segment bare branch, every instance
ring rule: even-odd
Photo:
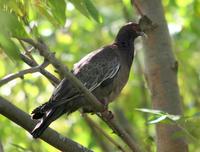
[[[44,63],[35,67],[23,70],[18,72],[14,74],[10,74],[6,76],[0,80],[0,86],[1,86],[9,82],[10,81],[11,81],[17,78],[23,78],[24,76],[25,75],[31,73],[39,72],[40,70],[41,69],[42,69],[49,65],[49,62],[44,62]]]
[[[29,50],[27,49],[23,42],[23,41],[18,38],[17,38],[19,42],[23,48],[25,52],[25,56],[26,54],[32,61],[36,63],[36,62],[32,55],[31,56],[31,52],[33,48],[33,47]]]
[[[138,12],[141,16],[144,16],[144,14],[138,2],[136,1],[138,0],[131,0],[132,5],[134,5]]]
[[[60,80],[53,75],[49,72],[46,70],[42,68],[40,68],[40,70],[41,74],[42,74],[55,86],[60,83]],[[38,64],[27,57],[25,55],[21,54],[20,55],[21,59],[27,64],[32,67],[38,66]]]
[[[109,119],[106,117],[102,117],[101,115],[97,115],[113,130],[113,132],[116,134],[128,145],[133,152],[140,152],[140,150],[138,146],[128,133],[123,129],[125,128],[121,128],[123,127],[118,123],[117,122],[115,118]]]
[[[29,132],[33,129],[36,124],[36,122],[32,121],[29,115],[24,112],[15,106],[5,99],[1,97],[0,98],[0,114],[4,115],[6,117],[17,124],[22,127]],[[62,151],[73,152],[92,152],[92,151],[73,141],[72,140],[62,136],[52,129],[48,128],[41,136],[42,141],[43,140],[54,147]]]
[[[89,127],[91,131],[92,136],[94,137],[96,141],[99,145],[99,146],[101,149],[101,151],[105,152],[109,152],[113,151],[113,147],[109,142],[108,143],[106,139],[105,141],[105,139],[97,129],[93,127],[91,123],[90,123],[86,120],[84,119],[87,124]],[[94,120],[89,119],[92,121]]]
[[[120,146],[122,145],[120,145],[114,140],[103,130],[101,129],[103,128],[101,128],[92,120],[86,115],[84,114],[83,116],[86,121],[91,127],[91,128],[95,128],[97,130],[104,136],[114,145],[120,150],[123,152],[127,152]]]

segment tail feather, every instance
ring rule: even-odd
[[[50,106],[51,102],[49,102],[51,101],[47,102],[36,108],[31,112],[31,118],[34,119],[40,119],[44,116],[46,112],[50,110],[52,108],[54,107],[51,107],[50,109],[51,104]]]
[[[85,105],[85,103],[83,99],[80,95],[77,89],[75,88],[74,87],[69,80],[65,78],[61,82],[54,91],[49,101],[33,110],[32,115],[32,119],[39,119],[40,121],[35,127],[31,133],[34,138],[38,138],[51,123],[59,117],[65,113],[69,114],[75,111],[81,107]]]
[[[34,109],[31,113],[31,118],[34,119],[39,119],[43,117],[45,113],[46,112],[42,111],[42,109],[43,105],[40,106]]]
[[[34,138],[38,138],[51,123],[59,117],[65,113],[69,115],[71,113],[75,111],[81,107],[84,101],[79,98],[75,99],[77,100],[73,100],[64,104],[65,105],[56,106],[52,106],[52,108],[47,108],[50,110],[44,111],[45,110],[41,110],[45,108],[41,106],[39,107],[34,110],[33,110],[32,114],[33,112],[32,118],[35,119],[41,119],[40,121],[35,127],[32,131],[31,133]]]
[[[56,108],[51,110],[43,115],[42,119],[40,121],[35,127],[32,131],[31,133],[34,138],[38,138],[51,123],[63,114],[65,113],[63,106],[62,108],[60,107],[61,108]]]

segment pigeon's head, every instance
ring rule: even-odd
[[[133,36],[137,37],[138,36],[143,36],[144,34],[144,33],[141,29],[139,25],[139,24],[131,22],[128,23],[121,28],[122,31],[126,32],[130,32]]]
[[[128,23],[120,28],[120,29],[117,35],[116,40],[117,41],[122,41],[133,40],[139,36],[143,36],[144,34],[144,33],[141,29],[139,25],[139,24],[131,22]]]

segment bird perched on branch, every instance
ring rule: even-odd
[[[134,39],[143,34],[138,24],[131,22],[121,27],[115,39],[114,43],[110,44],[90,53],[83,58],[77,63],[74,66],[72,72],[85,86],[103,105],[107,105],[117,97],[127,82],[129,76],[130,70],[134,56]],[[52,122],[65,113],[69,115],[71,113],[75,111],[80,108],[82,108],[84,112],[95,112],[90,104],[80,92],[75,88],[73,84],[68,78],[64,78],[56,88],[53,93],[49,101],[38,107],[32,111],[32,119],[38,119],[40,120],[33,130],[31,134],[35,138],[39,137],[43,132]]]

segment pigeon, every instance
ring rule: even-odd
[[[96,50],[83,57],[79,62],[75,64],[72,70],[73,75],[80,80],[87,89],[97,98],[99,102],[106,106],[116,98],[120,93],[126,84],[128,80],[131,67],[134,57],[134,41],[138,36],[142,36],[144,34],[141,30],[139,24],[131,22],[121,27],[113,43]],[[99,112],[94,110],[94,109],[86,99],[84,96],[84,94],[79,91],[68,78],[64,78],[55,89],[49,101],[38,107],[32,111],[32,119],[38,120],[37,124],[34,128],[31,133],[34,138],[40,137],[41,135],[50,124],[59,117],[64,114],[68,115],[80,109],[84,112]]]

